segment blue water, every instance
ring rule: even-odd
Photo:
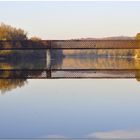
[[[140,131],[140,113],[139,109],[140,105],[140,83],[133,79],[111,79],[98,79],[80,79],[74,80],[70,79],[62,80],[45,80],[28,80],[28,83],[23,86],[24,87],[14,89],[6,92],[0,95],[0,138],[88,138],[117,137],[125,138],[132,137],[140,137],[139,133]],[[115,132],[117,133],[115,137]]]

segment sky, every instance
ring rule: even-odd
[[[133,1],[129,2],[124,2],[120,1],[116,2],[111,2],[81,1],[68,1],[70,2],[65,1],[61,2],[56,1],[48,2],[50,1],[38,2],[26,2],[28,1],[20,2],[10,2],[6,1],[4,2],[0,1],[0,22],[19,28],[21,28],[28,32],[29,37],[33,36],[37,36],[43,39],[69,39],[80,38],[97,37],[122,36],[135,36],[140,30],[140,20],[139,16],[140,10],[140,1],[134,2]]]

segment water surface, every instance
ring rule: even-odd
[[[139,103],[140,95],[139,70],[140,63],[139,59],[135,59],[127,55],[122,57],[118,56],[117,57],[100,55],[100,57],[95,55],[75,55],[75,53],[67,52],[63,52],[64,56],[60,58],[56,57],[49,60],[45,58],[32,59],[28,58],[19,61],[17,60],[1,60],[0,65],[1,70],[0,73],[0,88],[1,92],[0,97],[0,138],[72,138],[140,138],[140,120],[139,122],[140,115],[139,111],[140,101]],[[98,76],[102,79],[97,79]]]

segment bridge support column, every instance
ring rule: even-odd
[[[52,74],[51,70],[46,70],[47,79],[51,79],[52,75]]]
[[[46,75],[49,80],[51,77],[51,51],[52,50],[48,49],[46,51]]]
[[[46,69],[50,69],[51,67],[51,51],[52,50],[48,49],[46,51]]]

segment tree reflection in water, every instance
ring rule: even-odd
[[[12,91],[10,90],[15,89],[18,87],[21,87],[25,85],[27,82],[27,80],[25,79],[0,79],[0,89],[2,94],[8,91]]]

